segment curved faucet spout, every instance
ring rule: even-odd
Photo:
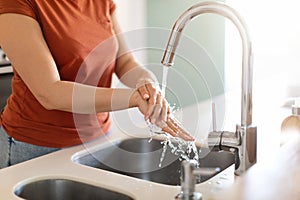
[[[217,2],[202,2],[191,7],[187,10],[178,18],[173,27],[169,39],[163,58],[161,62],[164,66],[172,66],[176,53],[176,49],[178,45],[183,31],[185,27],[191,20],[200,15],[206,13],[214,13],[225,17],[232,21],[237,28],[241,37],[242,41],[242,67],[243,71],[242,78],[242,93],[241,104],[242,102],[241,110],[242,108],[241,117],[241,125],[246,126],[251,125],[252,121],[252,61],[252,47],[250,38],[248,33],[247,28],[241,16],[233,9],[225,4]]]
[[[242,67],[241,108],[241,123],[237,131],[241,131],[240,135],[242,139],[242,146],[246,146],[247,130],[252,128],[252,78],[253,71],[252,62],[252,46],[251,42],[246,25],[243,20],[241,16],[233,9],[227,5],[223,3],[217,2],[201,2],[191,7],[187,10],[178,18],[173,27],[169,38],[167,46],[165,50],[163,58],[161,62],[163,65],[168,67],[172,66],[176,53],[176,49],[179,44],[180,39],[183,31],[185,27],[191,20],[200,15],[206,13],[212,13],[217,14],[229,19],[236,27],[238,29],[242,42]],[[240,156],[246,156],[243,149]]]

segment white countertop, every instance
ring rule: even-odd
[[[56,178],[73,180],[93,185],[120,192],[128,195],[138,200],[163,199],[173,199],[180,190],[180,186],[170,186],[151,182],[125,176],[77,164],[72,162],[71,158],[77,153],[81,151],[85,151],[91,147],[99,146],[99,148],[107,146],[107,139],[111,142],[130,137],[119,133],[115,132],[109,136],[87,144],[84,146],[82,145],[66,149],[37,158],[11,167],[0,170],[0,199],[10,199],[8,200],[19,199],[15,194],[14,196],[14,191],[18,184],[22,184],[39,180]],[[197,190],[203,192],[204,190],[207,196],[227,187],[233,183],[234,179],[233,173],[235,168],[232,166],[217,176],[205,183],[197,185]]]
[[[144,137],[149,136],[148,130],[142,122],[141,118],[137,116],[135,110],[116,112],[113,116],[114,125],[112,129],[112,134],[104,138],[94,141],[90,143],[69,148],[19,164],[11,167],[0,170],[0,199],[8,200],[20,199],[14,195],[14,190],[18,184],[49,178],[64,178],[98,186],[117,191],[126,194],[138,200],[169,199],[174,199],[174,196],[180,192],[180,186],[169,186],[129,177],[109,172],[80,165],[72,162],[71,157],[80,152],[96,146],[103,147],[107,146],[107,141],[112,141],[133,137]],[[265,101],[254,101],[254,105],[259,105],[253,110],[254,122],[258,127],[258,163],[271,155],[275,155],[279,147],[279,134],[281,121],[286,116],[289,111],[279,113],[272,104],[268,103],[266,107]],[[197,132],[197,137],[200,141],[206,134],[200,134],[211,128],[211,117],[210,102],[204,102],[198,105],[194,105],[186,108],[177,116],[183,120],[184,126],[190,128],[190,131]],[[201,192],[205,199],[210,199],[210,196],[214,196],[221,191],[225,190],[233,184],[235,179],[241,177],[233,177],[234,167],[230,167],[210,180],[196,186],[196,191]],[[229,117],[224,117],[227,119],[218,119],[217,125],[225,128],[229,127],[234,129],[238,121]],[[226,100],[230,109],[236,102],[240,102],[240,95],[232,102]],[[201,113],[195,123],[194,116],[190,115],[195,112],[195,108],[202,112]],[[217,106],[221,103],[216,98]],[[237,104],[238,109],[241,104]],[[261,112],[262,108],[264,108],[264,112]]]

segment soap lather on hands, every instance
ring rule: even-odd
[[[139,107],[140,111],[144,114],[145,120],[159,127],[165,132],[175,137],[179,137],[185,140],[190,141],[196,140],[186,131],[184,129],[180,124],[174,117],[171,112],[171,110],[168,103],[164,97],[161,93],[159,87],[155,87],[155,84],[152,80],[144,79],[138,82],[137,89],[144,102],[141,102],[145,105]]]

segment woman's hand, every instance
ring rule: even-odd
[[[141,79],[140,81],[139,79],[137,86],[136,86],[139,93],[143,99],[143,100],[147,101],[147,110],[145,114],[145,120],[149,120],[152,124],[162,123],[162,121],[166,122],[167,121],[167,117],[170,112],[170,109],[168,104],[166,100],[162,95],[158,85],[153,81],[150,79]]]
[[[175,137],[178,137],[183,139],[187,141],[193,141],[196,139],[190,135],[177,120],[173,117],[169,116],[166,122],[166,125],[168,126],[163,127],[162,130],[163,131]]]
[[[139,102],[138,104],[139,109],[145,116],[145,120],[150,122],[160,128],[165,132],[175,137],[179,137],[185,140],[190,141],[196,140],[186,131],[185,131],[181,124],[173,117],[171,115],[170,109],[169,105],[166,100],[162,95],[159,89],[159,87],[155,87],[154,83],[149,80],[143,80],[138,82],[137,89],[139,95],[137,98]]]

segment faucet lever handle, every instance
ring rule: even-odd
[[[212,124],[213,132],[216,132],[217,128],[216,127],[216,115],[215,102],[212,102]]]

